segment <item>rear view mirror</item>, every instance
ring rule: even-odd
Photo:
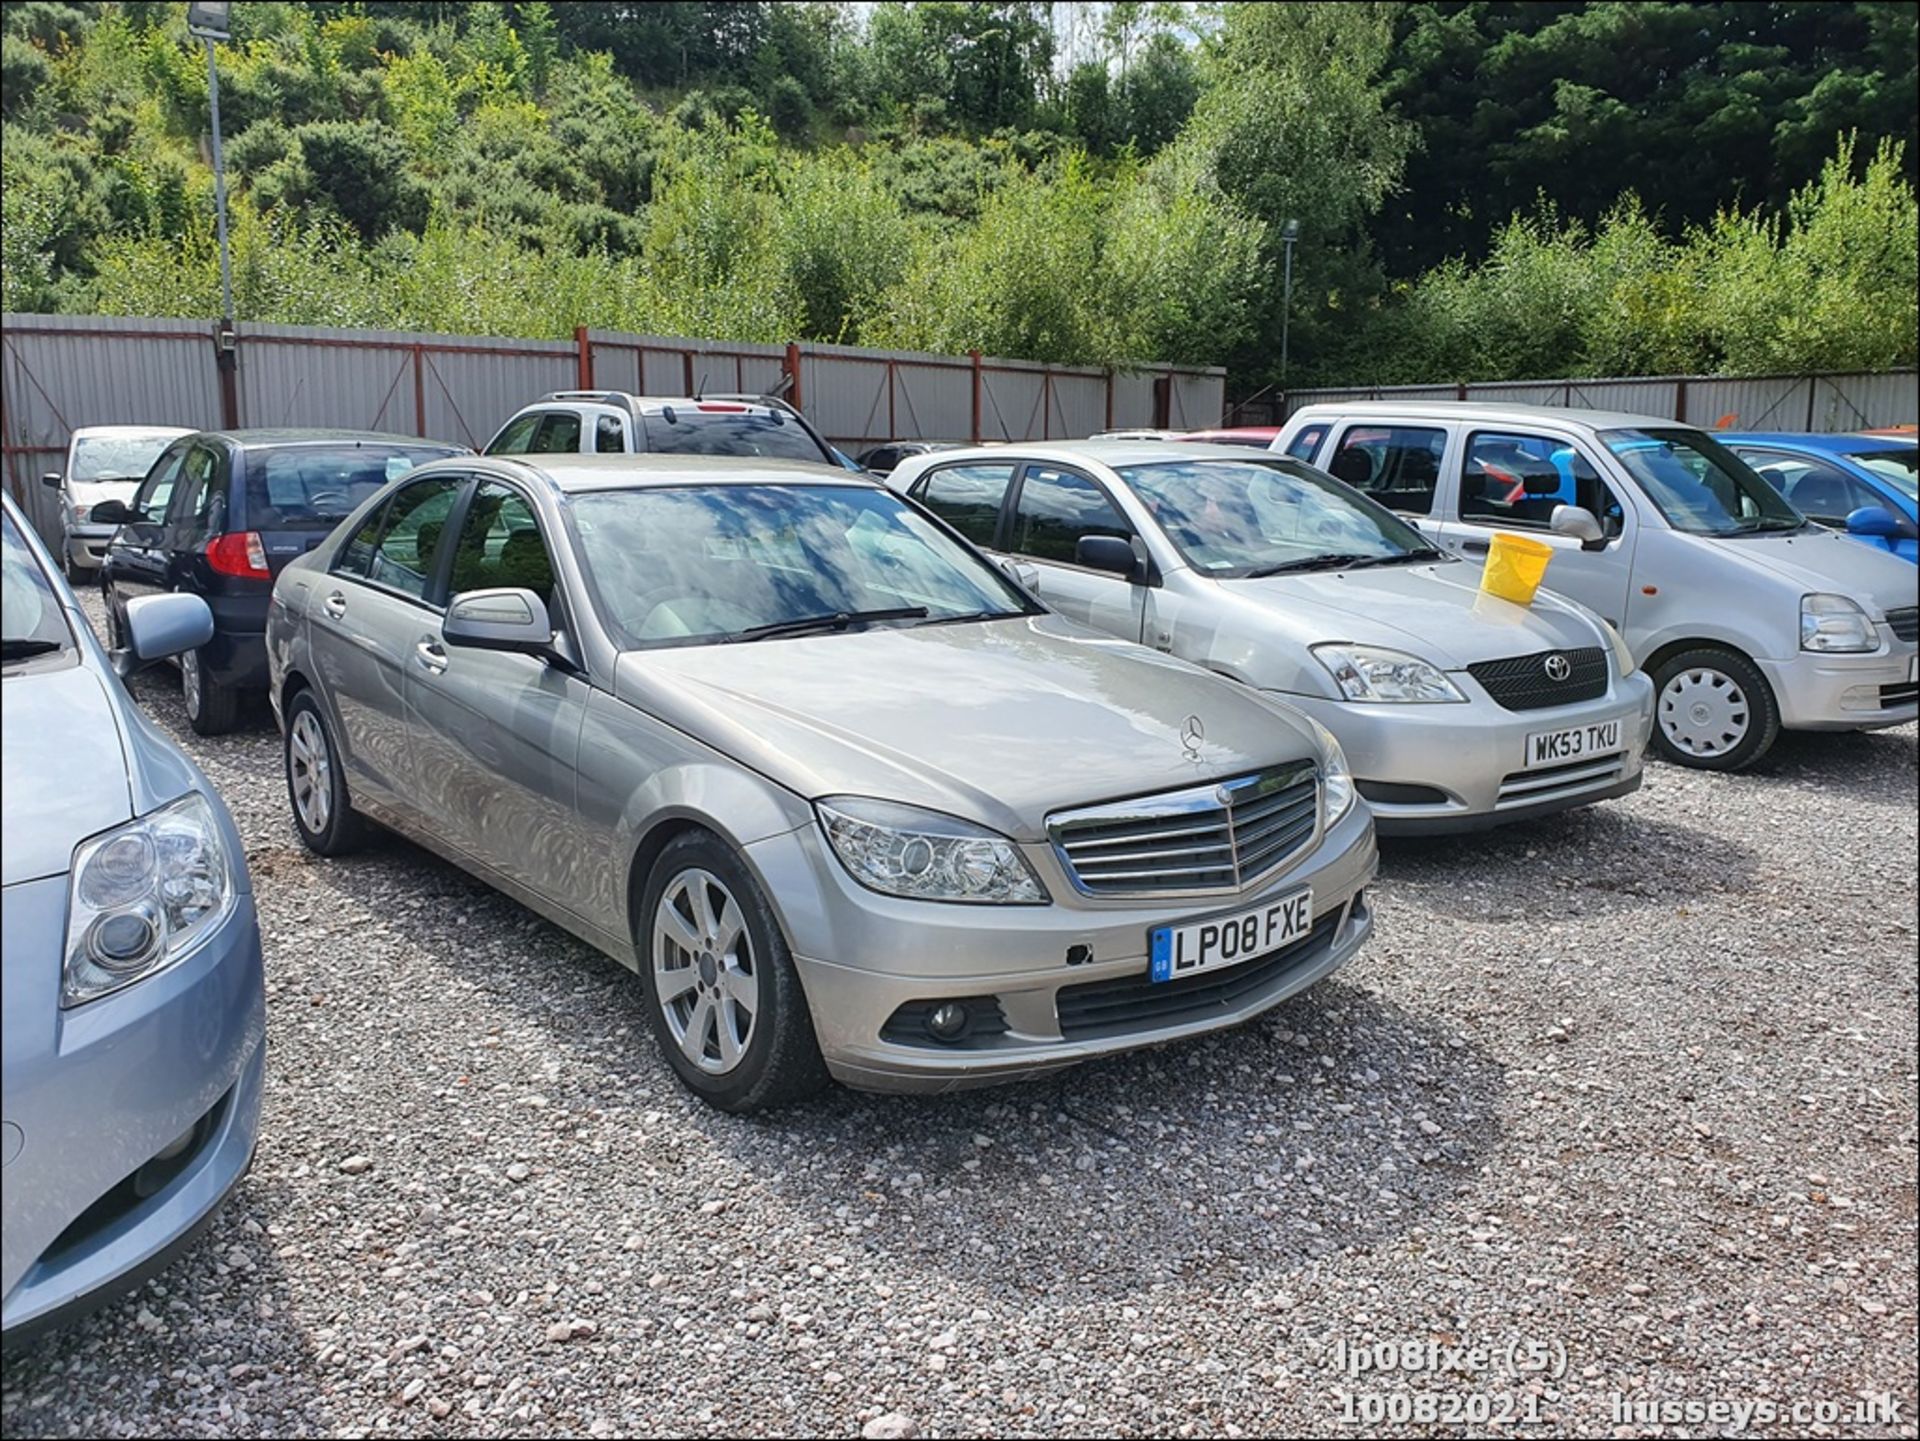
[[[1868,505],[1853,510],[1846,518],[1847,533],[1857,536],[1880,539],[1893,539],[1901,537],[1906,530],[1898,516],[1884,506]]]
[[[119,657],[117,669],[123,676],[142,665],[204,646],[214,637],[214,618],[205,600],[194,594],[176,592],[134,598],[126,604],[127,651]]]
[[[62,477],[60,473],[45,473],[42,478],[42,483],[46,486],[56,488],[60,485]]]
[[[1084,567],[1121,576],[1131,581],[1135,579],[1140,568],[1140,563],[1130,543],[1116,536],[1082,536],[1077,541],[1075,549],[1075,563]]]
[[[1598,519],[1588,510],[1583,507],[1562,504],[1555,507],[1551,515],[1549,527],[1551,533],[1578,540],[1583,550],[1596,550],[1604,548],[1606,541],[1605,533]]]
[[[119,500],[104,500],[92,506],[89,512],[89,520],[94,523],[120,525],[133,523],[141,519],[141,513],[134,510],[124,502]]]
[[[521,588],[492,588],[465,592],[452,598],[442,628],[444,639],[450,645],[539,655],[552,649],[554,641],[552,625],[545,603],[534,591]]]

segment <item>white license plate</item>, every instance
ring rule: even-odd
[[[1154,928],[1150,933],[1151,981],[1166,982],[1209,969],[1221,969],[1266,955],[1307,934],[1312,926],[1312,891],[1303,890],[1243,911],[1189,924]]]
[[[1524,764],[1528,768],[1566,764],[1619,751],[1621,743],[1621,721],[1616,720],[1530,734],[1527,738]]]

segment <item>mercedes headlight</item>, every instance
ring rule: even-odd
[[[1879,649],[1879,639],[1874,626],[1867,614],[1855,601],[1842,595],[1815,593],[1802,597],[1800,617],[1801,650],[1831,653],[1871,652]]]
[[[1441,670],[1425,660],[1406,653],[1373,646],[1346,644],[1326,644],[1313,647],[1313,654],[1333,676],[1344,698],[1349,701],[1415,703],[1464,702],[1466,698]]]
[[[1309,718],[1322,748],[1321,789],[1323,829],[1329,829],[1342,818],[1352,806],[1356,794],[1354,782],[1342,747],[1336,737],[1324,726]]]
[[[130,985],[179,961],[217,926],[232,907],[235,891],[232,863],[211,807],[205,797],[196,793],[83,843],[74,854],[61,1004],[72,1006]]]
[[[816,802],[822,826],[837,857],[856,881],[875,891],[911,899],[969,903],[1046,904],[1048,896],[1015,844],[989,829],[948,815],[898,803],[857,797],[835,796]]]

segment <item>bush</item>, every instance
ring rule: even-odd
[[[294,134],[312,188],[303,201],[323,200],[368,240],[394,228],[418,230],[425,226],[429,205],[429,192],[407,169],[407,147],[400,134],[384,124],[365,122],[321,122],[300,127]]]
[[[38,46],[9,31],[0,37],[0,112],[9,118],[20,117],[46,88],[53,72],[47,58]]]
[[[257,122],[239,135],[225,142],[224,157],[232,175],[241,179],[251,179],[287,157],[293,152],[296,143],[292,131],[277,121],[269,119]]]
[[[792,141],[803,140],[810,131],[813,120],[813,105],[805,89],[793,76],[783,74],[773,80],[763,98],[765,111],[775,130],[782,138]]]

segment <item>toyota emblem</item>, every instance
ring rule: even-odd
[[[1570,660],[1564,654],[1554,653],[1547,656],[1544,663],[1545,672],[1548,678],[1556,682],[1564,682],[1569,679],[1572,673],[1572,666]]]
[[[1181,733],[1181,740],[1187,758],[1194,761],[1201,760],[1201,745],[1205,737],[1204,725],[1198,716],[1190,714],[1184,721]]]

